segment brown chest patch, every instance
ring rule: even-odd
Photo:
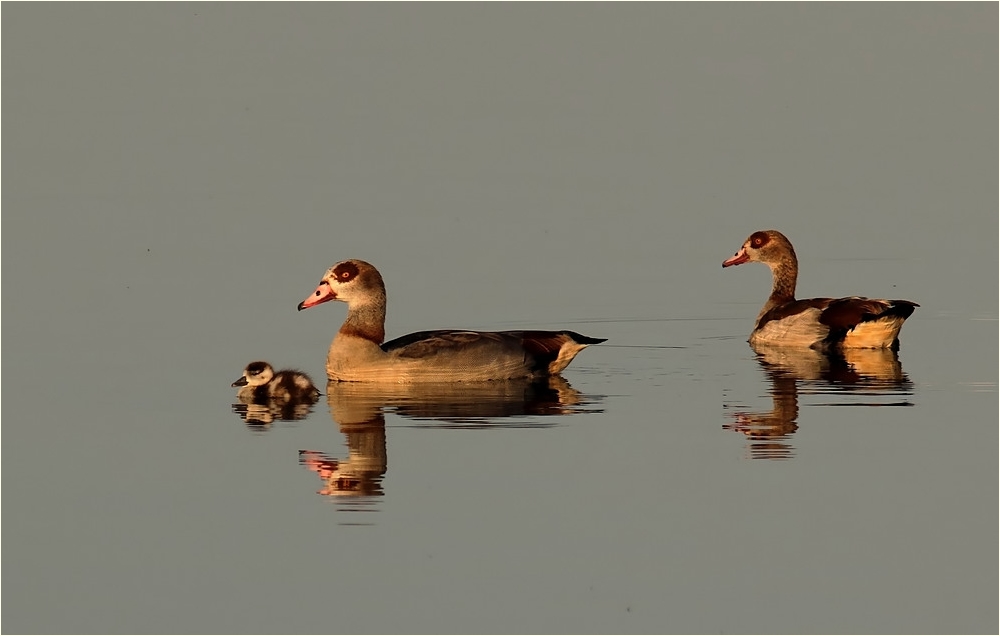
[[[339,328],[339,333],[349,336],[356,337],[371,341],[377,345],[381,345],[384,338],[384,328],[360,326],[353,324],[346,323]]]

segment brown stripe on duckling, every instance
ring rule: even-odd
[[[300,402],[307,401],[313,404],[320,394],[312,382],[311,378],[306,374],[296,369],[285,369],[276,373],[275,377],[268,386],[272,395],[272,399],[279,399]]]
[[[264,361],[255,361],[247,365],[246,370],[249,374],[254,376],[258,375],[264,371],[268,365],[268,363]]]

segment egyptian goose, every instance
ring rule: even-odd
[[[330,345],[326,367],[328,378],[333,381],[413,383],[418,382],[465,382],[541,377],[559,374],[583,348],[606,340],[581,335],[572,331],[517,331],[483,332],[456,330],[421,331],[383,343],[386,308],[386,293],[382,277],[375,267],[364,261],[353,259],[340,262],[327,270],[315,291],[297,306],[299,311],[332,300],[348,303],[347,317]]]
[[[898,334],[904,322],[913,312],[918,303],[904,300],[871,299],[862,297],[795,299],[795,291],[798,269],[796,254],[789,240],[777,230],[766,230],[753,233],[734,256],[722,262],[723,268],[753,261],[762,262],[771,268],[773,281],[771,294],[758,315],[755,327],[749,338],[750,345],[775,345],[826,350],[833,348],[885,348],[898,349]]]
[[[291,369],[287,369],[276,372],[269,363],[262,361],[254,361],[247,366],[242,377],[232,383],[232,387],[241,387],[238,393],[239,399],[252,403],[266,403],[270,400],[285,402],[316,402],[320,393],[306,373]]]

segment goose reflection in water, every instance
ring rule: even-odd
[[[899,397],[912,395],[912,384],[903,371],[896,352],[888,349],[851,349],[827,353],[808,350],[767,347],[758,345],[753,347],[759,363],[771,381],[772,410],[763,412],[736,411],[732,416],[732,422],[722,426],[726,429],[743,433],[749,442],[749,457],[757,459],[788,459],[794,455],[794,447],[789,442],[790,436],[798,429],[799,395],[824,395],[839,396],[837,401],[815,403],[810,406],[913,406],[911,402]],[[849,396],[871,398],[863,401],[841,399]]]
[[[327,386],[327,399],[333,421],[347,438],[348,455],[347,459],[337,459],[319,450],[302,450],[299,457],[300,463],[317,474],[324,484],[317,494],[335,497],[376,497],[384,494],[381,483],[387,469],[385,413],[393,413],[421,428],[425,427],[479,429],[502,427],[532,428],[553,426],[550,416],[602,411],[592,405],[600,402],[602,396],[587,396],[574,389],[559,375],[535,381],[515,380],[476,383],[410,384],[379,384],[330,382]]]

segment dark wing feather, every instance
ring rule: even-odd
[[[905,319],[911,315],[918,304],[910,301],[873,299],[862,297],[848,297],[831,301],[828,307],[820,314],[820,323],[830,327],[830,332],[826,340],[831,343],[840,341],[859,324],[884,318],[897,317]]]
[[[382,350],[387,353],[394,352],[405,358],[418,358],[424,356],[433,351],[439,351],[443,349],[453,349],[459,347],[466,347],[475,342],[482,339],[486,334],[473,331],[461,331],[450,329],[440,329],[432,331],[418,331],[389,341],[382,344]]]
[[[411,333],[386,342],[380,345],[384,352],[388,352],[405,347],[425,339],[432,338],[439,335],[454,333],[452,330],[433,330],[431,331],[424,331]]]
[[[820,316],[820,322],[830,327],[834,330],[849,330],[863,322],[876,320],[887,317],[895,317],[908,318],[918,305],[910,301],[873,299],[861,297],[850,297],[833,300]]]
[[[490,348],[487,354],[498,355],[502,353],[521,354],[531,371],[543,371],[557,358],[564,344],[570,340],[585,345],[603,343],[605,339],[587,337],[572,331],[519,331],[479,332],[452,330],[419,331],[395,339],[380,345],[384,351],[406,358],[423,358],[459,348],[468,351],[480,348]]]
[[[527,331],[513,331],[497,332],[497,334],[515,343],[525,351],[525,360],[533,372],[546,372],[554,361],[558,358],[563,347],[568,341],[574,341],[579,344],[584,345],[597,344],[605,341],[607,339],[591,338],[572,331],[548,331],[531,330]]]

